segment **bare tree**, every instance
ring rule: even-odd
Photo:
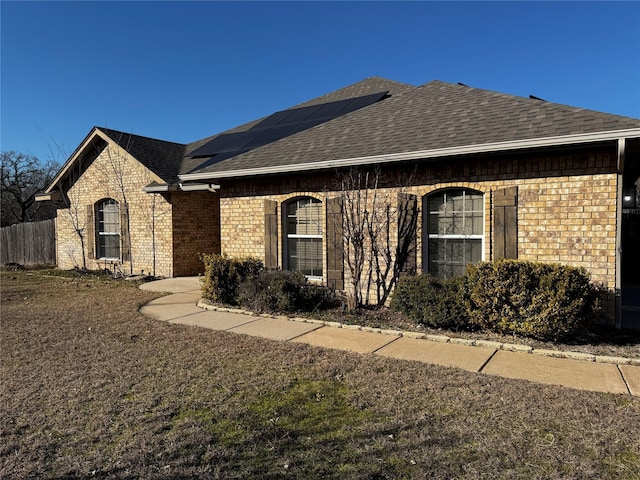
[[[411,175],[407,176],[398,187],[381,189],[383,179],[380,169],[364,170],[353,168],[348,171],[339,173],[339,195],[342,206],[342,238],[334,248],[342,248],[351,283],[351,291],[347,301],[350,309],[371,305],[371,292],[375,291],[375,304],[381,306],[387,301],[403,271],[415,269],[410,260],[415,257],[415,241],[417,225],[417,203],[414,197],[405,193],[411,181]]]
[[[86,209],[82,207],[80,201],[79,194],[76,190],[75,194],[70,191],[66,196],[63,191],[61,194],[62,201],[66,208],[63,210],[67,213],[67,218],[71,225],[81,245],[82,263],[82,269],[87,270],[87,247],[86,242],[88,233],[87,216]]]
[[[55,161],[50,160],[43,163],[34,156],[28,155],[13,151],[8,151],[0,153],[0,164],[1,176],[0,180],[1,212],[1,225],[5,226],[18,223],[47,219],[55,217],[55,207],[35,201],[35,195],[49,184],[60,167]]]
[[[366,262],[365,240],[367,219],[366,198],[369,189],[365,186],[368,180],[368,176],[363,177],[362,171],[352,169],[340,176],[340,195],[342,202],[342,235],[341,244],[334,247],[344,249],[344,259],[350,272],[350,281],[352,290],[351,295],[348,299],[348,308],[352,310],[364,304],[363,293],[363,283],[365,279],[363,275]]]
[[[106,160],[103,164],[103,173],[105,177],[105,184],[108,190],[107,195],[116,197],[115,199],[119,201],[124,213],[121,217],[123,234],[123,258],[128,258],[129,262],[129,273],[133,275],[134,261],[131,249],[131,242],[130,201],[129,197],[130,189],[130,169],[129,158],[119,150],[109,145],[105,150],[106,154]],[[126,139],[124,150],[129,151],[132,145],[133,139],[130,134],[125,138],[121,138],[116,142],[120,144]],[[111,191],[112,186],[115,191]]]
[[[161,201],[162,195],[158,193],[150,193],[151,200],[145,210],[145,214],[148,210],[148,215],[145,215],[149,223],[147,224],[151,232],[152,260],[152,266],[151,275],[155,277],[156,273],[157,247],[157,222],[164,216],[171,212],[171,206],[166,202]],[[143,183],[146,185],[152,182],[151,176],[147,170]]]

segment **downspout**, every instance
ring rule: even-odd
[[[616,262],[615,285],[615,329],[622,329],[622,245],[622,205],[623,175],[625,159],[626,141],[625,137],[618,139],[617,158],[617,182],[616,235]]]

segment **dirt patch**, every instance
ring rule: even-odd
[[[90,278],[50,278],[18,272],[0,273],[2,310],[0,337],[0,478],[325,478],[346,479],[421,478],[640,478],[640,398],[579,391],[469,373],[455,369],[328,350],[148,320],[137,312],[138,307],[157,296],[127,282]]]

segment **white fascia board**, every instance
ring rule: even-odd
[[[382,163],[390,163],[411,160],[428,159],[451,156],[475,154],[558,146],[564,146],[618,140],[622,138],[629,138],[640,137],[640,128],[621,130],[529,139],[452,147],[437,149],[340,159],[309,163],[304,163],[228,171],[187,174],[178,176],[182,181],[251,176],[339,168]]]
[[[51,192],[53,193],[48,193],[36,194],[34,198],[36,202],[49,201],[59,198],[59,195],[55,195],[58,193],[56,192]]]

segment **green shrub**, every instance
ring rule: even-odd
[[[220,255],[214,254],[201,254],[200,258],[203,262],[205,266],[205,271],[202,288],[203,297],[211,301],[216,302],[233,305],[238,304],[238,288],[242,282],[248,280],[257,276],[264,268],[262,261],[251,257],[243,259],[232,258],[224,254]]]
[[[405,276],[400,279],[394,292],[390,306],[393,310],[401,312],[418,323],[436,328],[458,329],[464,328],[469,324],[463,300],[465,277],[457,277],[445,280],[426,274],[425,275]]]
[[[306,311],[312,311],[324,305],[332,303],[333,295],[330,289],[322,286],[309,284],[303,274],[298,272],[275,270],[265,270],[253,278],[249,279],[240,286],[239,293],[239,302],[242,306],[254,311],[267,312],[281,312],[288,313]]]
[[[584,326],[594,309],[596,298],[596,289],[590,282],[589,275],[585,269],[560,265],[512,260],[505,260],[496,262],[483,262],[467,267],[467,292],[465,296],[465,305],[472,324],[503,333],[514,333],[541,339],[557,340],[568,337]]]

